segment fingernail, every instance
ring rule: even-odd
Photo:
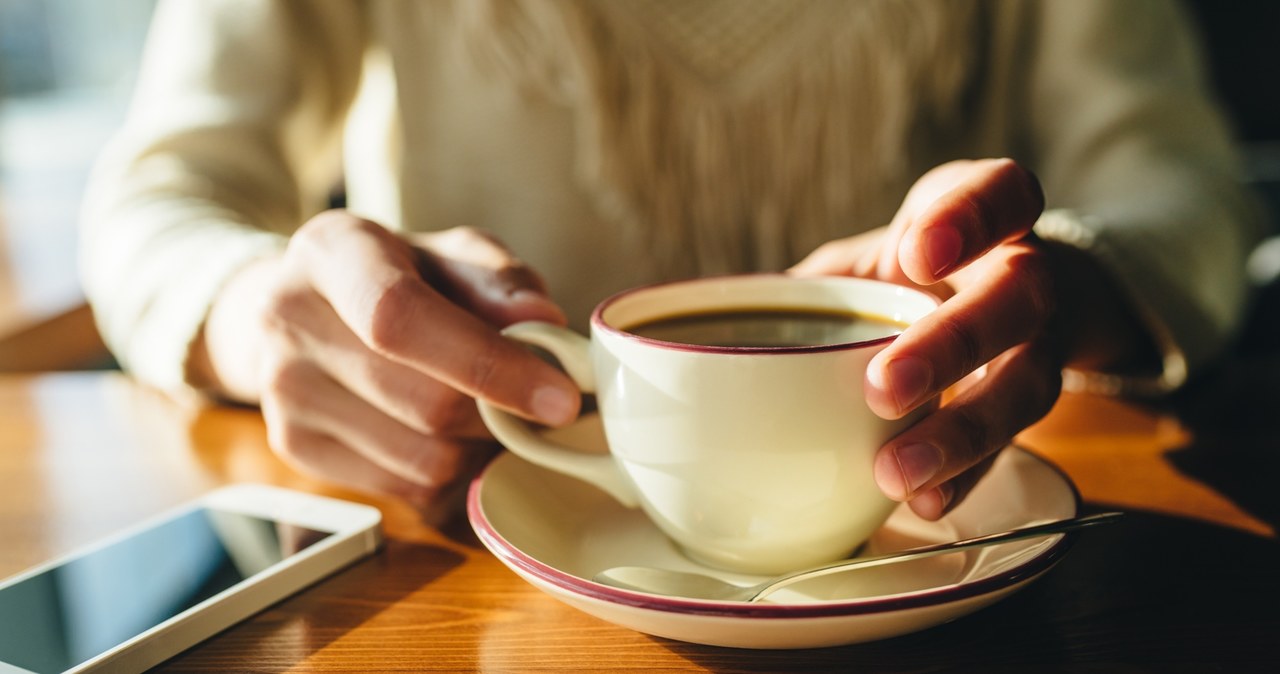
[[[546,294],[527,288],[518,288],[508,292],[508,296],[512,301],[519,302],[535,302],[546,303],[550,302],[550,298]]]
[[[955,493],[954,485],[950,482],[945,482],[937,487],[939,501],[942,513],[944,513],[954,499]]]
[[[936,521],[944,515],[954,495],[954,490],[950,483],[944,483],[932,489],[917,495],[909,501],[911,509],[922,518],[929,521]]]
[[[936,475],[941,468],[942,460],[941,454],[937,448],[929,444],[923,443],[918,443],[901,446],[893,451],[901,474],[903,486],[907,492],[901,496],[907,497],[914,493]]]
[[[567,323],[567,318],[559,306],[546,294],[531,289],[521,288],[510,293],[508,297],[517,312],[516,317],[520,320],[538,320],[554,322],[562,324]]]
[[[928,363],[921,359],[913,357],[905,357],[892,360],[886,366],[886,384],[900,414],[909,409],[924,396],[932,382],[932,371]]]
[[[941,226],[934,226],[922,232],[922,241],[923,255],[935,279],[940,279],[957,263],[961,254],[962,243],[958,232],[951,227]]]
[[[1039,212],[1043,210],[1045,205],[1045,197],[1041,181],[1033,171],[1024,169],[1029,183],[1031,192],[1036,202],[1036,212],[1038,217]]]
[[[570,422],[576,413],[578,402],[576,393],[571,394],[558,387],[552,386],[542,386],[536,389],[531,399],[531,408],[534,413],[541,421],[553,425],[561,425]]]

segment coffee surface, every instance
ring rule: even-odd
[[[651,320],[629,327],[626,331],[646,338],[689,345],[720,347],[784,347],[821,346],[868,341],[898,334],[906,328],[905,324],[882,317],[845,311],[783,308],[751,308],[753,309],[682,314]]]

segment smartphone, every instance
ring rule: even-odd
[[[104,671],[141,672],[376,550],[381,541],[379,510],[368,506],[263,485],[237,485],[219,489],[188,505],[152,519],[70,555],[0,582],[0,674]]]

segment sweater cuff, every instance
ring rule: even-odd
[[[1189,372],[1188,346],[1205,342],[1204,328],[1194,326],[1190,316],[1178,310],[1179,300],[1176,290],[1161,286],[1161,276],[1154,274],[1142,258],[1131,251],[1120,251],[1098,219],[1068,210],[1049,210],[1042,214],[1032,230],[1037,236],[1085,251],[1097,260],[1111,275],[1160,350],[1161,373],[1149,376],[1112,374],[1066,368],[1063,373],[1064,390],[1110,395],[1159,396],[1175,390],[1187,381]]]
[[[156,296],[152,305],[123,350],[122,364],[142,381],[173,393],[191,393],[188,367],[192,348],[201,332],[210,309],[219,292],[237,271],[256,260],[279,253],[287,243],[287,237],[267,232],[248,231],[236,226],[233,231],[217,227],[203,233],[199,242],[189,242],[194,247],[217,251],[216,255],[202,255],[199,262],[172,276],[167,288]]]

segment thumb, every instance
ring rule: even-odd
[[[886,229],[883,227],[850,237],[826,242],[789,269],[788,273],[797,276],[843,275],[863,277],[873,276],[883,247],[883,240]]]

